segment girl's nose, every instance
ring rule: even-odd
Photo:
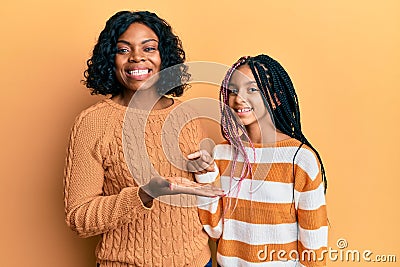
[[[234,97],[234,101],[237,103],[246,103],[246,100],[245,95],[242,90],[239,90],[237,94]]]

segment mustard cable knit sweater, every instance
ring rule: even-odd
[[[107,98],[85,110],[78,116],[72,129],[66,163],[64,184],[66,221],[68,225],[82,237],[87,237],[101,234],[102,238],[96,249],[97,262],[102,266],[168,266],[204,266],[210,258],[207,236],[203,230],[199,219],[194,197],[185,195],[167,196],[161,197],[162,201],[154,200],[152,208],[145,208],[138,195],[138,185],[146,183],[153,175],[185,177],[192,180],[194,176],[178,167],[182,162],[176,149],[181,150],[182,156],[198,150],[198,144],[202,137],[202,130],[197,120],[188,121],[193,117],[193,112],[176,100],[172,106],[165,109],[152,111],[147,115],[142,111],[124,107]],[[165,136],[180,136],[174,141],[164,140]],[[124,130],[128,133],[126,138],[121,137]],[[167,123],[172,127],[164,127]]]

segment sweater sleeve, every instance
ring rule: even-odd
[[[195,178],[198,183],[205,183],[203,184],[211,183],[215,182],[215,181],[219,176],[219,169],[216,163],[214,163],[214,170],[213,172],[209,172],[202,174],[195,174]]]
[[[223,229],[223,218],[222,214],[223,202],[223,198],[219,197],[212,198],[208,197],[202,197],[197,197],[199,216],[204,229],[209,236],[215,241],[221,237]],[[197,182],[204,183],[213,183],[216,187],[221,187],[220,180],[220,173],[218,165],[219,161],[217,159],[215,162],[215,171],[200,175],[196,175]]]
[[[298,250],[301,264],[308,267],[315,266],[326,266],[326,256],[323,250],[327,250],[328,234],[326,204],[324,190],[319,164],[314,154],[309,149],[302,149],[297,162],[295,177],[295,203],[297,208],[299,229],[298,236]]]
[[[101,155],[102,143],[102,135],[104,131],[103,123],[95,119],[91,119],[81,114],[76,121],[72,129],[67,154],[64,181],[64,195],[66,222],[71,229],[78,233],[79,237],[87,237],[100,234],[116,228],[130,221],[139,214],[149,212],[149,209],[144,206],[138,194],[139,187],[127,187],[122,189],[117,195],[103,196],[104,176],[103,160]]]

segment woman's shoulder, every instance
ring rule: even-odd
[[[108,119],[112,113],[115,113],[115,108],[110,103],[111,99],[103,99],[96,103],[83,110],[76,116],[74,124],[75,129],[83,127],[98,128],[107,123]],[[116,112],[119,113],[121,112]]]
[[[183,101],[179,99],[175,98],[172,100],[174,101],[172,106],[169,108],[174,112],[190,115],[197,115],[198,113],[198,112],[190,101]]]

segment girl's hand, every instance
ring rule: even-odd
[[[208,172],[212,172],[215,170],[214,167],[214,160],[212,156],[205,150],[201,150],[196,152],[195,152],[187,156],[189,160],[188,165],[188,170],[189,172],[193,172],[196,174],[204,174]]]
[[[223,196],[224,194],[223,189],[215,187],[209,184],[200,184],[190,180],[186,178],[178,177],[170,177],[166,178],[160,177],[154,177],[146,184],[140,188],[149,196],[153,198],[156,198],[160,196],[167,195],[184,194],[195,195],[199,196],[212,197]],[[148,202],[147,200],[143,202]]]

